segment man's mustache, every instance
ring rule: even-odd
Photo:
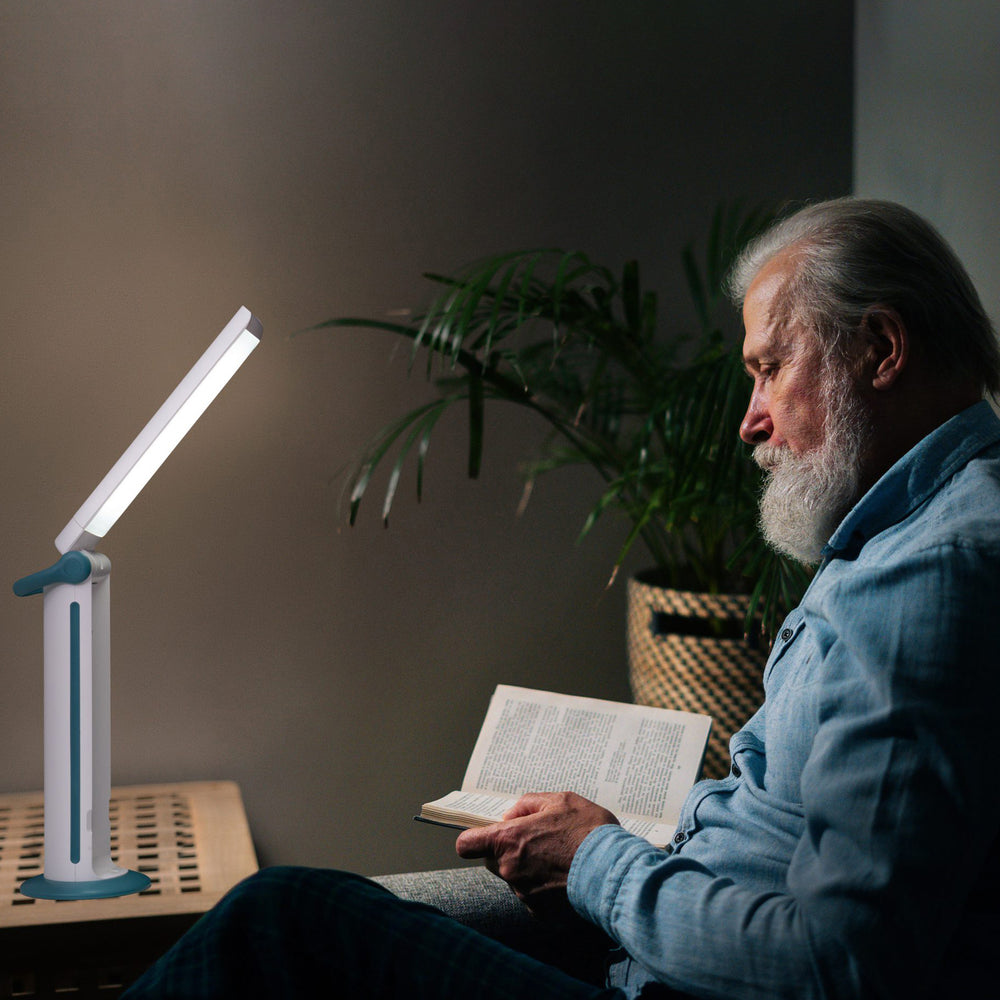
[[[760,468],[769,473],[774,471],[790,454],[785,446],[776,446],[763,443],[754,447],[752,454],[753,459]]]

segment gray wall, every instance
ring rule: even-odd
[[[677,260],[683,242],[700,234],[720,198],[819,198],[849,191],[851,180],[852,4],[433,0],[429,2],[37,2],[0,5],[0,332],[4,382],[0,403],[0,580],[12,581],[55,560],[52,539],[208,342],[242,302],[263,318],[265,342],[104,542],[113,568],[113,781],[122,783],[231,778],[241,783],[262,861],[334,865],[372,872],[451,864],[452,834],[411,823],[416,805],[457,785],[491,689],[500,681],[627,698],[623,630],[624,586],[603,590],[622,532],[609,520],[585,545],[573,545],[597,484],[584,473],[541,484],[521,519],[516,462],[542,430],[523,419],[491,420],[482,480],[464,480],[461,425],[445,429],[432,454],[424,505],[412,502],[412,479],[387,532],[369,508],[353,530],[338,516],[339,471],[374,429],[427,391],[386,339],[374,334],[289,335],[332,314],[368,314],[421,303],[421,271],[447,269],[492,250],[546,244],[582,247],[614,266],[638,256],[672,323],[689,321]],[[41,601],[1,599],[0,791],[42,787]]]
[[[904,202],[934,222],[954,246],[968,268],[995,325],[1000,319],[1000,199],[1000,13],[996,0],[968,0],[947,5],[933,0],[859,0],[857,7],[855,150],[855,190],[861,196],[883,197]]]

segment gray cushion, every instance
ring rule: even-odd
[[[565,923],[552,923],[538,919],[520,902],[506,883],[481,866],[433,871],[377,876],[373,879],[400,897],[430,904],[462,923],[511,947],[559,967],[581,979],[596,983],[603,983],[606,959],[611,942],[596,928],[580,919],[573,919]]]
[[[399,897],[424,902],[436,907],[455,919],[492,937],[503,938],[517,928],[536,928],[537,921],[503,881],[481,866],[455,869],[378,876],[374,879]]]

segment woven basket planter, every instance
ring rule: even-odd
[[[731,735],[749,719],[763,701],[762,674],[767,655],[763,641],[754,646],[743,634],[749,598],[741,595],[718,595],[668,589],[652,582],[654,574],[639,574],[629,580],[627,633],[630,682],[634,699],[639,703],[707,714],[714,720],[702,771],[704,777],[723,777],[730,768],[728,745]]]

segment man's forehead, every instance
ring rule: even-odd
[[[784,353],[797,350],[806,345],[811,335],[802,322],[795,321],[787,300],[786,287],[794,269],[794,260],[788,252],[777,255],[765,264],[751,283],[744,300],[743,313],[745,333],[743,348],[744,361],[748,364],[758,361],[765,355],[779,352]]]
[[[794,274],[796,266],[796,255],[789,249],[775,255],[764,263],[748,286],[744,301],[745,305],[752,300],[765,300],[770,302],[779,297],[785,286]]]
[[[816,336],[804,323],[793,318],[787,319],[775,319],[765,324],[747,327],[743,341],[742,351],[744,363],[748,368],[770,361],[780,361],[799,356],[818,347]]]

